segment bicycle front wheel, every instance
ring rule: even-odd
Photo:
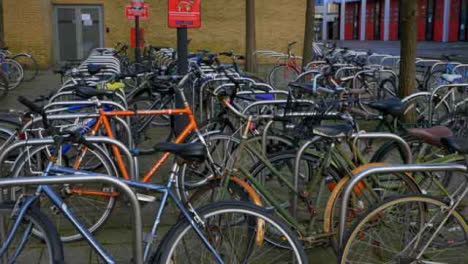
[[[11,243],[7,245],[8,249],[0,256],[0,263],[48,263],[52,264],[59,263],[64,263],[64,254],[60,238],[55,227],[47,217],[36,208],[30,207],[26,212],[24,217],[12,238]],[[4,246],[5,241],[17,219],[18,210],[14,210],[14,202],[5,202],[0,205],[0,235],[2,246]],[[33,228],[41,231],[44,235],[42,240],[30,235]]]
[[[468,258],[468,242],[467,237],[468,227],[462,216],[456,211],[447,216],[449,205],[437,199],[422,195],[394,198],[384,202],[368,212],[356,225],[350,233],[343,249],[340,263],[443,263],[460,264],[465,263]],[[441,222],[448,217],[446,223]],[[435,234],[434,239],[430,239]]]
[[[278,218],[268,213],[264,209],[247,203],[237,202],[221,202],[212,204],[197,211],[203,222],[200,226],[201,231],[222,258],[225,263],[308,263],[306,255],[295,234]],[[214,263],[216,260],[213,255],[208,249],[186,219],[184,219],[174,226],[166,235],[151,263],[184,263],[190,259],[192,263]],[[273,234],[278,237],[277,241],[282,241],[282,247],[269,243],[264,237],[266,232],[270,238]]]

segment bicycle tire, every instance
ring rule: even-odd
[[[9,90],[11,90],[19,86],[21,83],[23,79],[24,73],[23,75],[23,70],[20,64],[14,60],[10,59],[6,59],[4,63],[5,64],[7,64],[7,66],[2,66],[2,68],[5,67],[7,68],[7,71],[3,70],[7,75],[9,86]]]
[[[73,213],[83,221],[83,223],[88,229],[92,233],[99,229],[108,219],[115,205],[115,201],[118,196],[100,197],[92,194],[88,195],[77,192],[70,193],[69,189],[83,190],[80,184],[72,185],[60,185],[54,188],[61,188],[57,193],[62,194],[62,198]],[[41,203],[41,208],[43,208],[43,212],[56,222],[61,236],[61,241],[68,242],[79,240],[83,237],[62,214],[57,214],[57,209],[47,199]],[[12,175],[13,178],[22,177],[27,177],[28,175],[37,176],[36,173],[40,173],[41,169],[34,172],[34,167],[30,166],[25,166],[25,164],[39,162],[31,157],[37,158],[36,153],[47,158],[48,154],[47,146],[39,146],[34,148],[27,150],[16,160]],[[88,149],[87,153],[91,153],[97,157],[97,161],[105,169],[104,175],[119,175],[115,166],[103,149],[94,143],[93,149]],[[109,192],[114,193],[114,187],[98,184],[94,187],[84,187],[89,191]],[[14,201],[17,197],[17,192],[28,191],[25,189],[12,189],[10,196]],[[87,168],[82,165],[87,161],[85,156],[79,169],[86,170]],[[43,234],[36,230],[33,230],[33,234],[42,238]],[[64,158],[62,162],[67,162]],[[42,162],[48,162],[46,159]],[[95,168],[93,163],[91,167]],[[96,198],[103,198],[101,200]]]
[[[437,198],[432,197],[425,195],[412,195],[392,198],[378,204],[363,215],[359,221],[355,223],[354,227],[346,234],[343,249],[339,263],[360,263],[350,258],[365,257],[368,263],[389,263],[389,261],[395,261],[398,263],[414,263],[422,261],[414,258],[419,254],[417,251],[419,247],[424,246],[424,242],[427,237],[422,234],[417,234],[417,240],[410,239],[411,231],[415,232],[434,229],[429,227],[436,224],[424,222],[427,218],[433,221],[437,220],[435,216],[428,216],[433,205],[435,207],[434,211],[439,212],[444,212],[450,205]],[[457,264],[466,263],[468,244],[467,240],[468,226],[463,216],[459,212],[454,211],[445,224],[455,224],[460,226],[452,226],[445,230],[452,236],[444,236],[435,238],[425,252],[423,256],[431,263],[450,263]],[[404,205],[404,203],[415,203],[416,207],[403,207],[405,213],[412,213],[415,209],[417,216],[408,223],[393,209],[392,214],[388,214],[385,210],[393,206]],[[450,246],[459,244],[461,248],[456,249],[454,255],[458,260],[457,262],[449,261],[442,251],[442,246]],[[383,243],[385,238],[382,234],[384,228],[391,228],[388,237],[392,239],[392,248],[379,247],[388,243]],[[357,256],[357,251],[353,247],[355,239],[360,246],[358,250],[366,252],[365,256]],[[416,252],[409,254],[404,254],[399,250],[401,247],[403,251],[410,250],[416,250]],[[367,250],[364,249],[367,240],[371,240],[371,247]],[[390,221],[386,222],[387,226],[380,224],[389,215]],[[435,252],[431,257],[430,250],[433,243]],[[373,227],[377,227],[380,226],[381,230],[373,231]],[[376,234],[372,239],[368,238],[368,234]],[[366,228],[366,224],[372,222],[372,225]],[[411,245],[414,243],[422,245]]]
[[[313,179],[320,163],[321,158],[307,153],[304,153],[301,160],[300,178],[298,182],[298,204],[296,210],[296,221],[300,224],[307,225],[311,233],[322,229],[326,207],[331,191],[328,186],[328,182],[339,182],[341,174],[335,166],[331,165],[323,173],[322,178],[316,181],[316,185],[312,191],[307,190],[307,186]],[[272,175],[269,175],[270,171],[264,162],[260,161],[254,165],[250,171],[251,175],[257,179],[276,199],[286,210],[291,210],[291,198],[294,194],[283,184]],[[290,150],[274,154],[268,157],[269,162],[281,173],[282,177],[287,177],[291,186],[293,183],[293,171],[288,174],[278,166],[284,163],[288,169],[293,170],[297,154],[297,150]],[[262,202],[267,206],[271,206],[261,192],[257,191],[262,198]],[[310,226],[311,219],[314,219],[314,226]],[[306,197],[301,197],[304,193]]]
[[[0,99],[3,98],[4,98],[8,95],[10,87],[10,86],[7,75],[4,72],[0,70]]]
[[[330,243],[335,253],[339,253],[338,238],[338,226],[343,193],[350,179],[347,175],[339,181],[333,190],[327,203],[324,219],[324,230],[326,234],[330,234]],[[354,190],[352,196],[360,198],[357,201],[357,207],[349,207],[348,213],[347,226],[351,226],[366,208],[370,208],[380,201],[371,200],[376,197],[369,196],[366,185],[362,181],[354,187]],[[411,176],[403,173],[399,173],[397,174],[392,174],[392,178],[387,178],[387,180],[395,181],[395,177],[400,178],[408,190],[409,193],[415,193],[420,194],[421,190],[418,185]],[[351,172],[355,175],[362,171],[375,166],[383,166],[389,164],[382,162],[377,163],[369,163],[358,167]],[[379,199],[385,199],[386,195],[392,195],[396,192],[379,191]],[[349,218],[354,215],[354,220]],[[386,175],[379,175],[380,177],[384,177]],[[404,191],[406,188],[400,189],[400,190]],[[383,189],[380,185],[380,189]]]
[[[235,153],[240,142],[239,140],[231,136],[223,134],[216,134],[205,137],[204,139],[214,163],[215,164],[209,164],[211,161],[207,159],[203,164],[189,164],[185,163],[179,167],[179,172],[176,181],[176,192],[181,201],[185,203],[190,202],[198,207],[201,203],[195,203],[192,197],[193,197],[194,193],[201,197],[200,191],[204,190],[208,192],[215,192],[216,189],[211,190],[206,187],[213,183],[210,179],[215,179],[217,175],[214,174],[211,169],[212,166],[221,169],[232,166],[230,158]],[[202,188],[202,190],[197,190],[198,188]],[[210,201],[219,201],[215,199]],[[221,146],[223,148],[220,153]],[[248,155],[252,157],[252,153]],[[256,163],[252,161],[248,163]],[[216,185],[212,185],[214,189]]]
[[[34,57],[28,54],[22,53],[16,55],[12,57],[12,59],[18,62],[22,66],[23,70],[23,81],[28,82],[29,82],[35,79],[38,74],[39,70],[39,66],[37,62]],[[23,64],[22,62],[23,59]]]
[[[268,78],[268,82],[273,88],[281,90],[287,90],[288,86],[289,83],[297,79],[298,73],[293,67],[288,67],[285,65],[278,65],[271,70],[269,75]]]
[[[36,263],[43,263],[60,264],[65,263],[63,248],[59,235],[56,228],[49,218],[48,218],[38,209],[32,206],[27,209],[24,218],[26,220],[21,223],[26,224],[30,221],[34,227],[42,231],[46,235],[40,240],[29,237],[25,246],[14,263],[30,263],[34,261]],[[16,210],[14,202],[2,202],[0,205],[0,213],[2,220],[6,220],[7,217],[12,218],[14,214],[12,210]],[[47,250],[41,250],[44,244]],[[0,263],[3,257],[9,257],[7,256],[0,256]],[[3,222],[4,227],[8,228],[7,224]],[[30,247],[28,247],[29,243],[35,243]],[[47,255],[46,259],[42,258]],[[12,246],[11,243],[9,249]],[[48,252],[45,255],[44,252]]]
[[[226,201],[224,202],[215,203],[197,210],[197,213],[204,222],[207,228],[203,228],[204,232],[209,232],[210,242],[216,249],[221,256],[226,259],[231,259],[231,263],[248,263],[259,249],[262,263],[308,263],[306,255],[297,237],[282,220],[269,213],[264,209],[248,203]],[[190,223],[185,219],[183,219],[171,228],[164,238],[157,251],[153,256],[151,263],[169,264],[175,258],[174,253],[182,253],[181,250],[175,250],[179,242],[184,243],[186,242],[181,240],[190,239],[190,235],[194,235],[194,242],[190,242],[190,246],[197,252],[190,253],[185,259],[189,258],[196,263],[207,263],[200,260],[206,256],[213,262],[214,260],[211,254],[205,251],[206,247],[202,244],[196,244],[196,240],[200,241],[199,236],[190,232],[191,228]],[[276,231],[276,235],[282,237],[284,244],[289,246],[280,248],[265,241],[261,244],[253,241],[259,237],[258,228],[259,221],[263,221],[265,233],[272,234]],[[237,237],[237,239],[224,239],[229,233],[233,233],[235,228],[244,223],[247,224],[246,230],[241,230],[243,234],[247,233],[248,238]],[[216,224],[209,223],[211,219],[215,218],[220,215],[227,219],[226,215],[231,213],[238,217],[232,218],[234,222],[230,221],[222,224],[220,219]],[[244,249],[249,258],[245,257],[235,258],[223,249],[228,248],[238,254],[240,250]],[[229,232],[223,233],[223,224],[228,225]],[[232,243],[241,243],[236,246],[226,245],[225,241]],[[263,254],[267,250],[270,254]],[[279,255],[273,254],[277,251]],[[240,260],[236,262],[232,259]],[[180,257],[184,260],[184,256]]]

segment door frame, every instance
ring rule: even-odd
[[[55,63],[62,63],[65,61],[60,59],[60,53],[59,36],[57,19],[58,17],[58,8],[73,8],[79,12],[75,11],[75,20],[81,22],[76,24],[77,44],[77,58],[83,58],[82,36],[81,10],[81,9],[86,8],[95,8],[98,10],[98,14],[100,23],[99,40],[101,47],[104,47],[105,43],[104,32],[104,24],[103,17],[104,19],[103,11],[104,13],[103,6],[99,4],[86,4],[80,5],[72,4],[74,5],[60,4],[53,4],[53,29],[54,37],[53,43],[54,49]]]

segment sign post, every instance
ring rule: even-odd
[[[134,28],[135,32],[135,60],[139,63],[141,60],[141,44],[142,38],[140,28],[140,20],[148,20],[149,16],[149,8],[148,4],[144,4],[144,0],[132,0],[131,4],[127,5],[125,11],[127,19],[134,20],[135,26]]]
[[[187,28],[199,28],[201,25],[201,0],[168,0],[168,24],[170,28],[177,28],[177,75],[185,75],[188,71],[188,45]],[[177,134],[180,134],[189,120],[184,116],[175,116],[175,130]],[[184,107],[181,99],[178,95],[176,98],[176,107]],[[187,98],[190,102],[193,95],[186,93]]]

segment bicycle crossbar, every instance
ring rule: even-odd
[[[346,186],[345,189],[341,206],[340,214],[339,233],[339,248],[341,249],[344,245],[344,239],[345,227],[347,219],[347,215],[346,215],[349,199],[355,185],[362,180],[367,177],[375,174],[388,173],[400,173],[423,172],[450,171],[468,172],[468,169],[466,165],[464,165],[453,163],[447,163],[445,164],[421,164],[407,165],[375,166],[368,169],[364,170],[357,174],[352,177]]]

